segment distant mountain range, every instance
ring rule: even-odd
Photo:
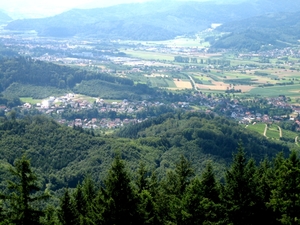
[[[255,51],[263,48],[282,47],[291,46],[295,44],[299,44],[300,36],[300,11],[295,13],[270,13],[262,16],[254,17],[238,21],[226,23],[223,25],[217,28],[218,31],[223,32],[230,32],[230,34],[226,35],[219,39],[211,42],[212,46],[216,48],[229,48],[251,50]]]
[[[12,20],[12,18],[10,17],[5,13],[0,10],[0,24],[4,24]]]
[[[119,5],[105,8],[91,9],[74,9],[58,15],[51,17],[39,19],[30,19],[16,20],[8,24],[7,29],[14,30],[36,30],[40,36],[67,37],[72,36],[89,37],[93,37],[105,39],[121,39],[144,40],[166,40],[180,35],[193,34],[197,32],[210,27],[211,23],[226,23],[261,15],[267,13],[277,13],[281,11],[291,12],[300,10],[300,5],[296,1],[288,0],[284,1],[278,0],[257,0],[232,3],[198,2],[154,2],[130,4]]]

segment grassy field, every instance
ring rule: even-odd
[[[259,95],[265,97],[272,97],[280,95],[292,96],[295,97],[299,96],[300,98],[300,84],[295,84],[297,85],[291,85],[267,87],[257,87],[249,91],[249,94],[252,95]]]
[[[247,126],[247,129],[252,130],[259,133],[263,135],[265,128],[265,124],[263,123],[257,123],[253,125],[251,124]]]
[[[279,140],[280,138],[280,133],[277,125],[276,124],[272,124],[267,128],[266,137]],[[288,130],[281,129],[282,133],[282,136],[285,140],[285,142],[288,138],[288,142],[294,143],[295,142],[295,138],[299,135],[297,134],[299,133]],[[246,129],[252,130],[259,133],[259,134],[263,135],[265,128],[266,124],[262,123],[257,123],[253,125],[251,124],[246,126]]]
[[[243,92],[242,94],[249,94],[249,96],[259,95],[263,97],[274,97],[280,95],[285,95],[294,98],[300,97],[300,63],[298,59],[293,59],[289,56],[289,62],[293,62],[293,64],[289,64],[283,60],[276,58],[268,58],[269,63],[262,62],[262,57],[256,56],[249,57],[245,55],[232,53],[207,53],[199,49],[208,45],[204,41],[207,35],[211,37],[212,33],[203,32],[193,37],[179,37],[172,40],[162,41],[128,42],[129,43],[140,44],[144,45],[146,50],[141,49],[139,50],[127,48],[128,49],[119,49],[130,57],[138,58],[145,61],[148,60],[155,61],[162,64],[161,67],[168,66],[177,66],[181,72],[169,72],[171,78],[176,78],[185,79],[179,74],[187,74],[193,77],[201,90],[214,91],[220,91],[224,93],[226,90],[234,88]],[[155,79],[151,81],[152,86],[160,87],[179,88],[183,88],[184,85],[173,84],[169,81],[159,81]],[[175,56],[179,56],[191,58],[196,58],[198,62],[182,63],[174,62]],[[166,52],[162,52],[158,50],[161,46],[172,47],[172,51]],[[218,65],[219,62],[230,62],[231,67]],[[180,51],[182,47],[191,48],[190,51]],[[148,83],[141,78],[138,78],[141,82]],[[189,69],[195,66],[199,67],[199,69]],[[291,85],[286,83],[295,82]],[[134,81],[138,81],[138,79],[133,79]]]
[[[274,139],[278,139],[280,138],[280,134],[277,126],[273,124],[272,125],[268,127],[266,134],[267,137]]]
[[[30,103],[30,104],[34,105],[38,103],[41,103],[42,101],[42,99],[34,99],[30,97],[22,97],[24,98],[20,98],[21,101],[26,103]]]
[[[155,87],[169,87],[169,85],[167,81],[166,80],[168,79],[164,79],[159,77],[153,77],[149,78],[150,81],[152,86]]]

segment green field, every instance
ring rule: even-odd
[[[263,135],[265,128],[265,124],[263,123],[257,123],[253,125],[251,124],[247,126],[247,129],[252,130],[259,133]]]
[[[275,124],[273,124],[269,126],[266,133],[266,137],[279,140],[280,138],[280,133],[277,125]],[[297,134],[299,133],[288,130],[281,129],[282,131],[282,135],[283,141],[287,141],[291,143],[295,143],[295,138],[299,135]],[[255,125],[249,124],[251,125],[246,126],[246,129],[249,129],[259,133],[259,134],[263,135],[265,129],[265,125],[267,124],[261,123],[256,123]],[[298,146],[298,143],[297,144]]]
[[[169,79],[165,79],[166,83],[167,81],[168,87],[172,88],[176,88],[176,86],[174,82],[172,81],[174,80]]]
[[[33,105],[38,104],[36,103],[41,103],[42,101],[42,99],[34,99],[31,97],[23,97],[19,99],[21,100],[21,101],[25,103],[29,103]]]
[[[295,84],[297,85],[291,85],[267,87],[258,87],[253,89],[248,92],[251,95],[259,95],[265,97],[272,97],[280,95],[292,96],[294,97],[299,96],[300,98],[300,84]]]
[[[160,77],[153,77],[149,78],[149,79],[151,83],[151,86],[156,87],[169,87],[169,82],[166,81],[168,80]],[[173,87],[176,87],[174,83],[173,82]]]
[[[263,62],[264,58],[259,56],[250,56],[233,53],[216,53],[206,54],[202,52],[193,51],[181,53],[173,50],[165,53],[160,51],[161,46],[168,46],[173,48],[180,47],[200,47],[205,45],[204,41],[208,33],[204,32],[192,37],[179,37],[172,40],[160,41],[132,42],[132,43],[145,45],[147,50],[125,49],[120,49],[130,57],[139,58],[145,60],[166,61],[175,65],[179,65],[183,67],[181,72],[169,72],[169,77],[182,79],[181,74],[187,74],[193,76],[196,83],[207,85],[215,85],[213,89],[217,94],[216,90],[224,93],[224,86],[229,84],[238,86],[243,91],[238,95],[243,95],[267,97],[274,97],[280,95],[285,95],[294,98],[300,97],[300,63],[298,59],[289,59],[293,64],[289,65],[284,61],[277,58],[268,58],[268,62]],[[197,59],[199,63],[182,63],[174,62],[174,56],[180,56]],[[175,87],[169,81],[163,82],[155,79],[150,82],[152,87]],[[220,61],[230,61],[230,67],[220,65]],[[200,69],[192,69],[187,67],[196,65]],[[138,78],[141,82],[148,83],[141,78]],[[294,82],[294,84],[284,84]],[[134,81],[138,81],[138,79],[133,79]],[[202,59],[203,64],[200,63]]]
[[[280,138],[280,134],[277,126],[273,124],[274,125],[269,126],[267,130],[266,135],[268,138],[278,139]]]

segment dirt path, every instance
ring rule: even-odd
[[[267,128],[267,124],[265,124],[265,127],[263,135],[266,137],[268,136],[266,136]]]
[[[282,129],[278,126],[277,126],[279,130],[280,136],[281,139],[282,137]]]

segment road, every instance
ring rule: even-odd
[[[193,78],[189,75],[188,76],[191,81],[193,86],[196,91],[198,90],[196,86],[196,84]]]

